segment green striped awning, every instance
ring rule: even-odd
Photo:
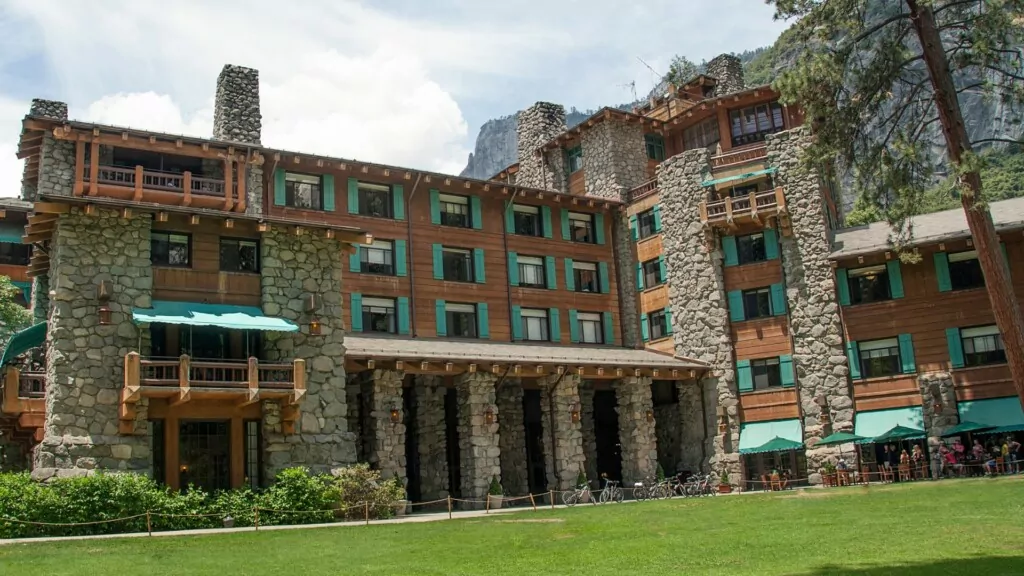
[[[21,354],[33,348],[39,347],[45,342],[46,336],[47,326],[46,322],[41,322],[30,327],[13,334],[8,342],[6,347],[0,360],[0,366],[5,365],[12,361]]]
[[[284,319],[266,316],[259,307],[172,301],[160,301],[154,300],[151,308],[133,308],[133,320],[137,323],[160,323],[197,326],[214,326],[232,329],[291,332],[299,331],[299,327],[294,323]]]
[[[802,446],[802,427],[799,419],[789,419],[772,421],[745,423],[741,425],[739,448],[740,454],[757,453],[761,447],[778,438],[791,441]]]
[[[22,244],[22,238],[25,232],[24,226],[8,222],[0,222],[0,242],[7,243]]]
[[[1018,431],[1024,430],[1024,411],[1017,396],[971,401],[958,402],[958,411],[962,421],[969,421],[995,427],[995,429],[980,433],[998,433]]]
[[[917,406],[901,408],[859,412],[855,416],[855,434],[871,439],[882,435],[898,426],[919,430],[925,430],[922,408]]]
[[[742,174],[715,179],[703,181],[702,185],[706,187],[737,181],[749,179],[767,174],[771,174],[777,171],[777,167],[771,167],[765,169]]]

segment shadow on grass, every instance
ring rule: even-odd
[[[1018,576],[1024,573],[1024,556],[1007,556],[1003,557],[980,557],[940,560],[923,563],[900,563],[891,565],[860,568],[849,568],[840,566],[826,565],[806,573],[815,576],[888,576],[892,575],[911,576],[940,575],[944,576],[967,575],[1004,576]]]

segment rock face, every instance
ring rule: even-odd
[[[523,398],[524,393],[519,379],[506,378],[497,394],[497,402],[498,412],[501,471],[501,482],[506,495],[519,496],[529,492],[527,469],[526,439],[524,421]]]
[[[422,500],[429,501],[446,498],[449,494],[449,481],[447,457],[447,442],[445,420],[445,396],[447,391],[439,376],[418,376],[415,385],[417,405],[416,415],[417,421],[417,446],[419,455],[420,487]]]
[[[217,79],[214,114],[213,135],[214,139],[258,145],[261,143],[261,120],[258,70],[232,65],[225,65]]]
[[[459,176],[483,179],[490,178],[517,161],[518,156],[516,127],[518,119],[518,114],[487,120],[481,127],[475,143],[474,152],[470,153],[466,167],[461,172]]]
[[[629,377],[615,381],[614,385],[618,404],[616,410],[618,417],[623,479],[627,482],[636,481],[655,476],[658,456],[651,390],[651,379],[647,377]],[[648,419],[649,410],[652,418]]]

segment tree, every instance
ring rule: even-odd
[[[945,155],[956,182],[955,190],[967,219],[1018,395],[1024,406],[1024,324],[983,191],[980,173],[984,161],[974,152],[977,145],[1003,140],[999,138],[970,141],[958,100],[968,92],[999,100],[1006,106],[1024,106],[1024,64],[1020,48],[1024,43],[1024,0],[766,0],[776,6],[776,18],[799,18],[794,28],[802,47],[795,64],[776,83],[786,102],[800,104],[814,125],[816,140],[804,160],[816,164],[840,158],[853,168],[856,188],[893,226],[892,243],[902,253],[914,234],[910,217],[922,211],[923,194],[935,181],[932,133],[941,128]]]
[[[675,86],[680,86],[696,77],[700,72],[701,68],[686,57],[681,55],[676,55],[672,60],[670,64],[669,70],[665,77],[666,81]]]
[[[17,296],[22,293],[21,289],[13,285],[9,277],[0,275],[0,349],[4,347],[12,334],[28,326],[31,319],[31,313],[17,302]]]

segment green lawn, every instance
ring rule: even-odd
[[[588,574],[737,574],[976,575],[1024,574],[1024,476],[1012,478],[927,482],[904,486],[874,486],[747,496],[595,506],[419,524],[363,526],[183,537],[138,538],[0,546],[0,571],[6,576],[26,574],[135,574],[186,575],[264,574],[283,575],[344,574]]]

